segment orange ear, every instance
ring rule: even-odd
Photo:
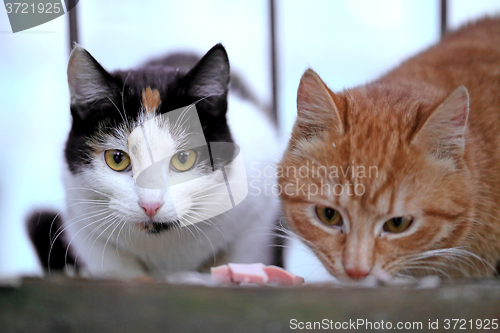
[[[428,151],[435,157],[439,159],[456,159],[462,156],[465,146],[465,134],[469,110],[469,98],[467,90],[464,86],[460,86],[439,105],[430,116],[422,128],[411,143]]]
[[[334,101],[332,97],[333,93],[328,88],[317,74],[312,69],[308,69],[302,76],[298,89],[297,102],[297,108],[298,114],[295,128],[303,135],[308,136],[323,130],[333,131],[340,137],[344,132],[340,116]]]

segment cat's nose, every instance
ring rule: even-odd
[[[162,205],[162,203],[140,203],[141,208],[142,207],[148,217],[153,218],[156,214],[158,210]]]
[[[370,274],[370,270],[366,270],[361,268],[355,267],[357,268],[346,268],[345,270],[348,276],[354,279],[360,279],[365,277]]]

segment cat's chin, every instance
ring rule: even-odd
[[[137,224],[137,228],[140,230],[145,232],[149,234],[158,234],[164,231],[166,231],[170,229],[175,225],[177,221],[167,222],[156,222],[152,221],[150,222],[142,222]]]

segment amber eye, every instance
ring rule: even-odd
[[[408,229],[412,223],[413,222],[413,218],[409,217],[397,217],[389,220],[383,225],[383,230],[387,232],[396,233],[400,233]]]
[[[196,161],[197,156],[195,151],[193,150],[184,150],[174,155],[171,160],[171,167],[172,165],[174,171],[178,171],[183,172],[188,170],[192,168]]]
[[[128,154],[120,150],[114,149],[110,150],[106,150],[105,153],[105,160],[108,166],[112,169],[116,171],[122,171],[126,169],[130,164],[130,158]]]
[[[343,221],[342,217],[340,213],[334,209],[326,206],[319,205],[315,208],[317,216],[323,223],[324,223],[329,226],[341,226],[343,225]]]

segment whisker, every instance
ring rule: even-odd
[[[124,123],[126,123],[126,121],[124,117],[119,109],[113,101],[107,96],[106,97],[113,105],[119,113]]]
[[[112,222],[112,218],[109,216],[107,216],[103,222],[94,227],[94,228],[84,239],[82,243],[85,243],[86,240],[90,238],[102,227],[111,222]],[[94,240],[94,241],[91,246],[89,252],[90,254],[95,243],[100,236],[99,234]],[[75,262],[77,261],[79,253],[78,252],[75,256]]]
[[[110,217],[109,214],[108,216],[101,218],[93,222],[88,224],[80,229],[79,231],[75,233],[69,242],[65,253],[65,258],[67,258],[68,254],[71,244],[75,238],[79,233],[85,229]]]
[[[118,252],[118,247],[120,236],[121,233],[128,221],[128,219],[124,220],[125,218],[124,216],[121,221],[123,221],[122,225],[117,235],[116,244],[117,244],[116,249],[117,254],[120,258],[119,250]],[[125,238],[125,243],[126,241],[126,236]]]
[[[70,188],[66,188],[66,190],[86,190],[91,191],[106,197],[111,199],[112,197],[112,196],[108,194],[91,188],[83,187],[74,187]]]
[[[119,227],[120,223],[118,222],[122,221],[117,219],[111,223],[113,225],[117,224],[116,225],[111,232],[109,236],[108,236],[103,248],[101,259],[101,266],[104,271],[104,256],[106,247],[113,234],[118,227]],[[117,245],[116,247],[115,245],[116,249],[118,249]]]
[[[62,225],[56,232],[56,234],[53,239],[50,245],[49,254],[48,256],[50,260],[52,250],[53,248],[56,240],[70,227],[78,223],[94,217],[96,217],[107,213],[106,208],[99,213],[92,216],[88,216],[80,219],[72,223],[68,224],[67,223]],[[96,212],[92,212],[90,213],[94,213]],[[83,214],[86,215],[88,214]]]
[[[129,72],[125,80],[124,81],[123,86],[121,91],[122,107],[124,115],[126,115],[126,112],[124,102],[124,92],[126,84],[127,81],[131,73],[132,72]]]

